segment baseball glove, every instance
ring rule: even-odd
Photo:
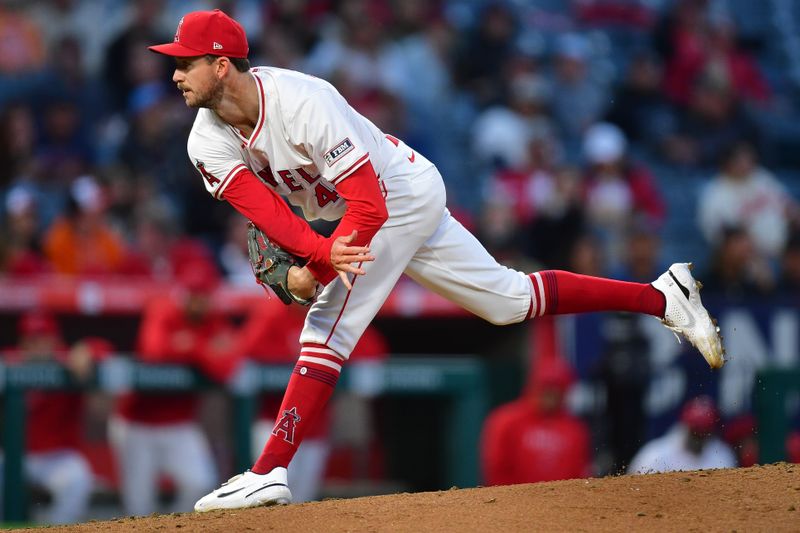
[[[255,276],[259,284],[269,286],[282,302],[288,305],[294,302],[303,305],[310,305],[314,299],[303,299],[297,297],[289,291],[287,278],[290,267],[298,264],[296,258],[269,240],[267,236],[250,221],[248,227],[248,245],[249,259]]]

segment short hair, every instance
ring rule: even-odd
[[[251,69],[249,60],[246,58],[238,58],[228,57],[229,60],[239,72],[247,72]],[[211,54],[207,54],[203,57],[210,63],[217,59],[217,58],[221,56]]]

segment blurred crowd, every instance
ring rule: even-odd
[[[184,12],[219,7],[239,20],[249,34],[251,64],[295,69],[330,80],[359,112],[431,159],[445,176],[450,209],[502,263],[527,271],[551,267],[642,282],[653,281],[671,261],[693,260],[702,266],[704,287],[734,300],[800,293],[800,92],[800,48],[789,37],[800,12],[777,13],[784,3],[725,0],[180,0],[8,0],[0,10],[0,279],[58,274],[83,277],[134,276],[165,282],[179,280],[183,291],[145,309],[137,352],[144,361],[191,364],[216,381],[227,381],[245,353],[268,363],[293,354],[302,316],[266,304],[240,325],[210,309],[206,296],[220,282],[255,287],[246,254],[246,220],[206,193],[186,154],[186,141],[194,116],[171,83],[171,60],[147,51],[147,45],[168,41]],[[156,508],[154,485],[166,474],[174,485],[177,509],[183,510],[219,481],[208,444],[196,424],[197,399],[130,395],[117,399],[109,429],[124,505],[129,514],[147,514]],[[560,358],[538,360],[523,396],[488,417],[483,438],[484,480],[492,484],[578,477],[594,473],[590,429],[566,410],[565,397],[576,376]],[[747,417],[720,428],[717,410],[706,397],[688,401],[674,430],[645,448],[616,450],[615,469],[636,472],[753,463],[755,422]],[[77,448],[75,418],[59,415],[58,408],[79,410],[80,396],[30,399],[29,410],[39,404],[43,422],[29,422],[29,429],[68,423],[54,443],[44,434],[28,436],[27,476],[53,492],[53,521],[78,520],[88,497],[88,466],[80,455],[59,453]],[[80,378],[112,348],[93,338],[66,348],[51,317],[30,315],[19,324],[20,345],[9,358],[56,353]],[[330,450],[328,413],[295,461],[306,472],[291,482],[302,499],[314,497]],[[266,397],[253,431],[262,445],[278,403]],[[360,349],[366,359],[386,356],[387,346],[377,333],[367,335]],[[800,435],[793,435],[786,448],[800,461]],[[32,337],[50,339],[50,346],[26,345]]]
[[[762,294],[800,286],[800,244],[796,195],[800,180],[791,167],[800,144],[800,129],[792,129],[798,106],[788,53],[776,52],[769,23],[754,29],[746,3],[724,0],[425,1],[307,0],[263,2],[252,0],[199,1],[44,0],[4,2],[0,10],[0,215],[0,271],[11,277],[53,273],[84,276],[135,275],[171,280],[181,264],[203,256],[235,281],[243,270],[242,226],[233,212],[206,196],[185,153],[185,140],[194,116],[171,85],[171,61],[146,50],[147,44],[168,40],[183,12],[219,6],[243,22],[251,40],[251,63],[296,69],[331,80],[356,109],[386,132],[404,139],[438,165],[447,183],[450,208],[501,261],[523,268],[567,268],[578,272],[650,278],[647,265],[631,265],[631,255],[650,247],[657,263],[682,253],[710,269],[721,291]],[[764,16],[771,7],[757,3],[748,8]]]

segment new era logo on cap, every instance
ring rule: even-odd
[[[216,9],[212,11],[198,11],[186,14],[178,24],[173,42],[149,47],[151,51],[175,57],[189,57],[207,55],[223,55],[233,58],[246,58],[249,50],[246,34],[240,24],[220,10]]]

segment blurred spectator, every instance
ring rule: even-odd
[[[725,150],[736,142],[745,141],[758,147],[760,136],[754,121],[741,104],[727,81],[703,74],[693,84],[688,107],[679,114],[676,121],[662,142],[662,150],[668,162],[681,165],[708,166],[715,164],[720,160]]]
[[[386,36],[386,25],[389,14],[383,2],[370,2],[363,0],[346,0],[338,4],[338,17],[331,20],[332,25],[308,56],[303,71],[330,80],[335,80],[338,89],[340,83],[350,88],[355,96],[383,87],[380,65],[381,54]],[[348,94],[342,93],[349,101]]]
[[[263,34],[260,41],[261,45],[260,49],[251,52],[259,55],[255,58],[251,58],[251,64],[262,65],[268,65],[273,67],[289,69],[302,71],[304,58],[298,38],[291,34],[287,28],[281,25],[276,26],[272,26],[269,31]]]
[[[176,218],[167,205],[162,202],[151,201],[139,205],[135,215],[134,242],[125,260],[121,273],[129,275],[145,276],[161,282],[175,280],[194,265],[199,263],[204,264],[213,262],[213,256],[209,248],[199,240],[183,234]]]
[[[542,77],[532,73],[523,73],[510,81],[509,106],[500,105],[491,107],[478,116],[472,127],[473,150],[483,163],[497,169],[524,169],[540,162],[531,161],[531,144],[545,137],[551,144],[554,125],[549,115],[548,104],[550,97],[549,89],[546,82]]]
[[[643,283],[648,283],[657,278],[665,269],[661,259],[662,248],[658,228],[653,224],[641,219],[635,219],[628,231],[624,247],[625,251],[625,259],[621,269],[614,277],[618,279]]]
[[[277,30],[281,35],[281,39],[290,47],[295,48],[298,55],[304,56],[310,52],[318,42],[320,29],[331,6],[331,2],[327,0],[307,0],[300,2],[271,2],[266,6],[265,25],[270,29],[262,34],[262,39],[271,39],[270,34]],[[245,28],[247,35],[256,35],[257,33]],[[226,11],[237,20],[242,20],[233,13]],[[275,63],[267,63],[276,66],[282,66]]]
[[[714,250],[711,260],[711,269],[702,279],[706,291],[723,295],[730,299],[750,298],[765,295],[772,290],[774,282],[771,270],[765,259],[757,254],[751,238],[744,229],[737,227],[729,227],[724,229],[720,243]]]
[[[800,233],[794,232],[790,238],[782,254],[780,268],[780,277],[777,289],[780,294],[784,294],[795,297],[800,294]]]
[[[63,186],[87,172],[93,162],[93,146],[88,138],[83,134],[82,125],[83,118],[75,102],[61,95],[49,101],[44,108],[42,135],[36,151],[36,158],[42,181],[51,186]]]
[[[614,28],[649,29],[654,20],[654,12],[649,2],[634,0],[581,0],[573,4],[576,18],[583,24],[595,26],[608,26]]]
[[[569,251],[567,267],[567,270],[581,274],[593,276],[602,276],[605,272],[605,262],[602,249],[596,238],[594,238],[591,234],[584,232],[575,239]]]
[[[296,362],[301,347],[298,340],[308,309],[297,305],[286,306],[273,296],[269,301],[261,301],[254,306],[239,336],[244,346],[241,350],[258,362],[273,364],[292,364]],[[328,457],[331,450],[331,402],[316,420],[308,421],[313,424],[288,469],[294,503],[318,499]],[[255,460],[260,454],[273,430],[282,398],[282,394],[263,394],[257,422],[253,426],[251,451]],[[385,340],[375,328],[370,326],[361,337],[349,359],[348,363],[383,360],[388,354],[388,347]],[[349,417],[356,418],[362,402],[352,401],[348,403]],[[363,425],[368,422],[349,420],[349,424]],[[347,434],[361,433],[351,427]]]
[[[755,60],[747,53],[739,49],[735,24],[731,19],[718,15],[704,19],[704,23],[694,27],[694,33],[680,32],[676,37],[676,48],[667,66],[664,83],[665,92],[671,99],[680,104],[688,103],[693,83],[701,76],[708,76],[728,85],[736,98],[764,103],[771,97],[771,91]]]
[[[132,4],[132,19],[126,28],[113,39],[107,48],[103,68],[103,75],[108,86],[113,109],[123,111],[129,100],[131,92],[139,85],[171,78],[173,64],[158,55],[149,52],[146,47],[155,42],[163,42],[165,39],[158,27],[158,20],[163,8],[164,0],[140,0]]]
[[[639,216],[651,224],[661,224],[665,217],[665,205],[655,185],[655,180],[646,168],[631,161],[627,154],[627,140],[619,128],[609,123],[599,123],[590,127],[584,136],[583,151],[588,165],[585,186],[585,202],[588,220],[592,227],[599,231],[605,248],[606,259],[615,267],[619,266],[623,258],[624,234],[635,217]]]
[[[216,482],[215,466],[206,437],[195,420],[198,403],[198,393],[132,392],[121,397],[109,426],[109,439],[114,450],[121,477],[122,498],[126,514],[145,515],[156,511],[159,475],[167,475],[174,482],[176,493],[173,509],[182,512],[191,511],[196,500],[212,489]],[[218,383],[228,380],[238,367],[240,356],[233,326],[212,304],[212,298],[219,279],[213,265],[200,262],[186,264],[179,278],[185,290],[154,299],[144,311],[139,338],[139,358],[144,363],[190,365]]]
[[[45,518],[46,523],[69,523],[85,520],[94,483],[92,471],[86,459],[79,450],[83,441],[83,428],[85,408],[85,394],[79,391],[62,391],[30,390],[25,393],[26,421],[24,473],[31,484],[46,489],[52,500]],[[75,383],[84,383],[93,375],[95,362],[108,355],[110,347],[106,341],[98,339],[84,339],[68,349],[62,339],[58,324],[52,316],[43,312],[31,312],[23,315],[18,324],[19,341],[16,348],[4,350],[2,354],[6,363],[19,364],[54,361],[65,366]]]
[[[519,399],[499,407],[490,413],[484,423],[481,442],[481,458],[484,482],[488,485],[499,485],[536,482],[586,477],[591,475],[590,440],[588,429],[582,421],[567,412],[564,401],[565,395],[574,380],[572,369],[558,356],[543,356],[539,353],[531,381],[527,389]]]
[[[752,415],[743,415],[728,422],[724,427],[723,435],[724,439],[730,446],[736,455],[737,461],[737,465],[741,467],[748,467],[757,464],[759,457],[756,420]]]
[[[515,16],[510,6],[502,1],[492,1],[486,3],[477,17],[478,23],[471,33],[467,34],[456,52],[453,66],[455,79],[458,85],[469,92],[473,97],[477,106],[482,108],[501,102],[504,92],[503,79],[503,69],[513,50],[514,41],[517,31]]]
[[[23,76],[34,73],[43,67],[46,56],[45,44],[38,26],[25,12],[18,7],[0,5],[0,76],[4,79]]]
[[[77,130],[90,146],[96,144],[96,133],[94,129],[108,111],[105,87],[98,78],[87,75],[83,58],[85,50],[81,48],[81,41],[78,36],[66,35],[51,45],[45,84],[41,92],[44,99],[51,100],[64,100],[73,102],[79,115]]]
[[[673,5],[667,7],[653,35],[653,46],[665,63],[671,63],[678,57],[696,57],[702,53],[704,36],[707,26],[707,15],[709,0],[676,0]]]
[[[689,400],[683,407],[679,422],[665,435],[649,442],[634,456],[627,473],[636,474],[723,468],[731,468],[736,466],[736,458],[731,448],[717,437],[718,412],[712,400],[705,395]]]
[[[109,227],[105,214],[106,207],[102,189],[92,176],[82,176],[71,184],[67,212],[49,228],[44,238],[44,249],[46,257],[57,273],[72,275],[103,275],[115,273],[121,269],[125,254],[125,245],[121,238]]]
[[[707,185],[700,198],[698,205],[698,220],[705,239],[713,245],[719,244],[724,228],[732,226],[742,227],[749,235],[758,253],[774,259],[782,252],[788,237],[790,211],[797,212],[798,208],[783,185],[767,170],[760,166],[754,146],[744,142],[735,144],[723,155],[719,174]]]
[[[39,2],[26,2],[26,9],[40,28],[45,39],[48,50],[58,49],[58,43],[67,40],[77,39],[78,45],[84,52],[77,67],[85,74],[95,77],[99,70],[104,52],[111,38],[118,33],[129,15],[128,10],[123,8],[118,0],[50,0]]]
[[[450,175],[450,159],[462,161],[460,140],[463,133],[459,131],[457,119],[453,116],[458,106],[453,102],[453,82],[448,61],[454,47],[455,35],[451,27],[441,20],[434,19],[418,31],[385,46],[381,62],[382,74],[386,89],[401,99],[407,112],[407,128],[410,142],[416,142],[415,147],[437,162],[447,179],[454,180],[456,176]],[[401,2],[399,6],[406,6],[407,2]]]
[[[226,240],[220,250],[219,258],[228,282],[239,287],[254,289],[258,287],[249,258],[248,249],[248,220],[236,213],[231,215],[228,219]]]
[[[567,141],[579,140],[588,127],[599,120],[603,115],[609,100],[609,90],[605,83],[591,74],[591,46],[586,37],[579,34],[569,33],[560,36],[557,43],[554,59],[554,74],[552,92],[552,113]]]
[[[577,191],[577,187],[572,187],[567,175],[557,175],[555,165],[562,149],[547,127],[533,128],[527,123],[523,135],[529,140],[525,143],[517,141],[525,150],[524,159],[507,168],[501,167],[488,179],[484,188],[484,200],[481,216],[481,226],[478,232],[479,239],[499,261],[522,269],[532,250],[550,254],[552,250],[538,250],[541,240],[534,242],[528,239],[531,227],[540,216],[554,225],[572,208],[572,193]],[[568,241],[568,234],[560,236]]]
[[[611,473],[622,473],[642,444],[646,432],[647,420],[645,409],[645,401],[653,371],[650,355],[651,346],[641,324],[640,318],[627,313],[615,313],[603,317],[600,360],[597,365],[597,376],[605,391],[607,431],[611,465],[606,465]]]
[[[140,85],[131,91],[127,107],[129,123],[129,128],[119,147],[119,159],[133,174],[133,179],[137,181],[148,181],[154,184],[158,190],[168,194],[170,199],[178,206],[183,207],[187,191],[195,188],[197,182],[186,177],[195,178],[194,174],[189,174],[185,148],[181,143],[176,143],[172,140],[184,134],[183,129],[190,124],[192,117],[181,101],[176,100],[173,94],[167,92],[167,87],[159,81]]]
[[[648,147],[656,147],[658,143],[674,119],[672,110],[663,93],[663,67],[656,56],[648,51],[639,51],[632,57],[623,80],[615,90],[612,99],[612,104],[606,116],[607,121],[617,125],[631,142],[643,144]]]
[[[569,269],[570,255],[581,238],[585,230],[585,210],[583,200],[580,172],[576,167],[562,166],[549,173],[538,173],[533,176],[532,182],[534,217],[530,225],[527,240],[527,249],[530,256],[550,269]]]
[[[48,266],[42,253],[40,240],[38,211],[35,198],[31,190],[23,186],[16,186],[7,192],[5,204],[5,220],[0,231],[0,271],[12,276],[20,276],[40,274],[48,270]]]
[[[4,187],[16,180],[22,178],[31,178],[35,168],[34,157],[37,140],[37,132],[31,107],[24,104],[18,103],[5,106],[0,112],[0,187]]]
[[[794,430],[787,435],[786,442],[787,461],[791,463],[800,463],[800,430]]]

